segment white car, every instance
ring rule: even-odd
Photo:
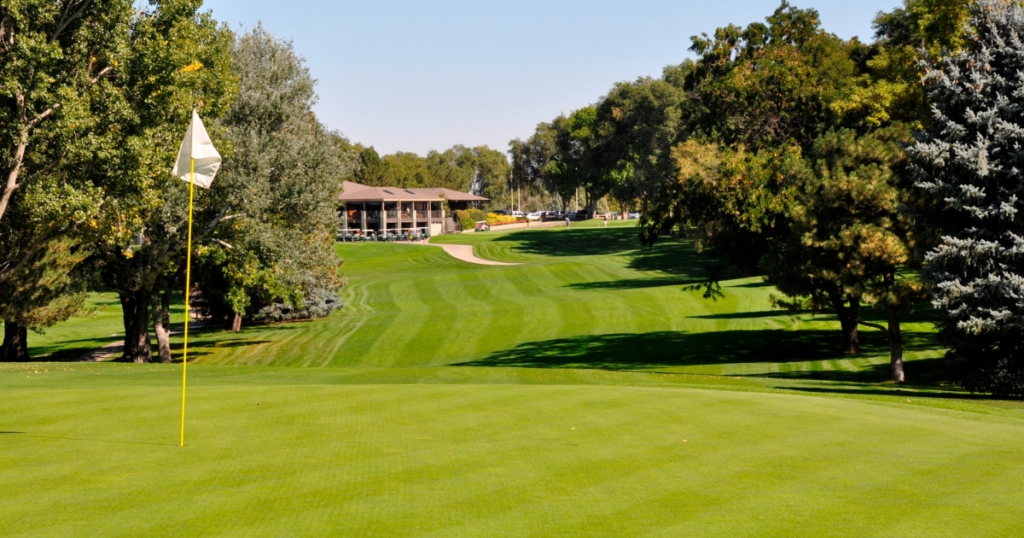
[[[542,220],[543,215],[543,211],[536,211],[527,214],[526,217],[528,220],[535,221]]]
[[[524,218],[527,216],[525,212],[519,211],[512,211],[511,214],[514,217],[520,218]]]

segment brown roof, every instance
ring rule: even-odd
[[[440,201],[444,199],[451,201],[487,201],[487,198],[443,188],[423,188],[409,189],[393,187],[372,187],[348,181],[343,181],[343,193],[339,197],[339,201],[369,202],[426,201]]]

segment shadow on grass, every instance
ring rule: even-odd
[[[95,345],[89,346],[82,346],[57,350],[47,353],[48,348],[38,349],[32,349],[30,354],[32,362],[75,362],[80,360],[84,356],[101,348],[120,340],[115,338],[111,338],[106,341],[100,339]],[[82,340],[87,343],[90,340]]]
[[[612,370],[653,370],[672,367],[756,363],[787,363],[858,358],[836,352],[840,345],[841,336],[838,330],[738,330],[704,333],[691,333],[666,331],[637,334],[614,334],[565,338],[520,344],[513,348],[496,352],[482,359],[456,364],[462,366],[549,368],[585,368]],[[799,371],[775,374],[758,374],[759,377],[830,380],[857,382],[879,382],[888,379],[888,364],[855,371],[826,370],[820,371]],[[940,375],[944,360],[920,360],[907,362],[908,377],[919,376],[930,380]],[[904,350],[909,351],[936,349],[931,333],[904,332]],[[887,342],[880,334],[862,338],[862,350],[865,355],[884,355],[888,350]]]
[[[847,389],[839,388],[809,387],[786,387],[786,390],[816,394],[826,394],[867,395],[901,397],[911,398],[920,397],[962,400],[975,400],[984,401],[999,400],[1014,401],[1014,398],[1002,398],[990,395],[976,394],[965,392],[926,390],[934,388],[921,383],[899,387],[895,386],[891,389],[859,388],[855,387]],[[925,390],[920,390],[916,388],[922,386]]]
[[[493,242],[506,242],[513,243],[509,249],[513,252],[550,257],[621,256],[626,258],[626,267],[636,271],[661,273],[650,278],[622,279],[600,282],[584,282],[571,284],[567,287],[582,290],[613,290],[696,285],[705,282],[708,274],[707,265],[713,261],[709,256],[695,251],[690,240],[663,239],[652,247],[641,247],[635,228],[604,229],[597,228],[538,233],[514,233],[496,237]],[[737,278],[740,274],[727,271],[723,279]]]
[[[661,277],[659,278],[635,279],[623,279],[610,281],[590,282],[585,282],[570,284],[568,287],[579,290],[614,290],[637,289],[677,286],[687,286],[703,283],[698,279],[691,279],[672,277]]]
[[[513,233],[496,237],[493,242],[512,242],[517,244],[510,248],[513,252],[556,257],[609,255],[639,249],[637,230],[630,228],[621,228],[597,229],[575,229],[554,231],[546,231],[541,233],[529,232]]]
[[[725,313],[691,316],[688,318],[695,319],[754,319],[774,317],[793,316],[803,315],[800,313],[792,313],[782,310],[769,310],[767,311],[747,312]]]
[[[271,340],[258,340],[254,339],[234,340],[222,340],[211,339],[207,340],[189,341],[189,359],[201,357],[213,354],[217,349],[227,349],[254,346],[271,343]],[[171,347],[172,363],[182,363],[183,343],[172,343]]]

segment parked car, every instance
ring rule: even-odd
[[[536,211],[527,214],[526,217],[528,220],[533,221],[543,220],[543,216],[545,212],[540,211]]]
[[[490,212],[496,215],[506,215],[504,216],[512,215],[512,212],[507,210],[495,210]]]
[[[525,218],[527,214],[521,211],[512,211],[511,214],[514,217],[521,218]]]
[[[628,213],[628,219],[632,220],[639,219],[640,217],[640,213],[638,212],[632,212]]]
[[[587,220],[588,215],[586,210],[578,210],[569,212],[570,219],[579,221],[582,220]]]

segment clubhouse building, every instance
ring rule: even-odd
[[[359,230],[363,233],[400,233],[404,231],[427,231],[431,236],[459,231],[458,224],[455,220],[454,211],[478,207],[489,198],[442,188],[416,188],[372,187],[345,180],[339,200],[344,206],[343,231]],[[452,213],[447,215],[443,208],[446,200]]]

